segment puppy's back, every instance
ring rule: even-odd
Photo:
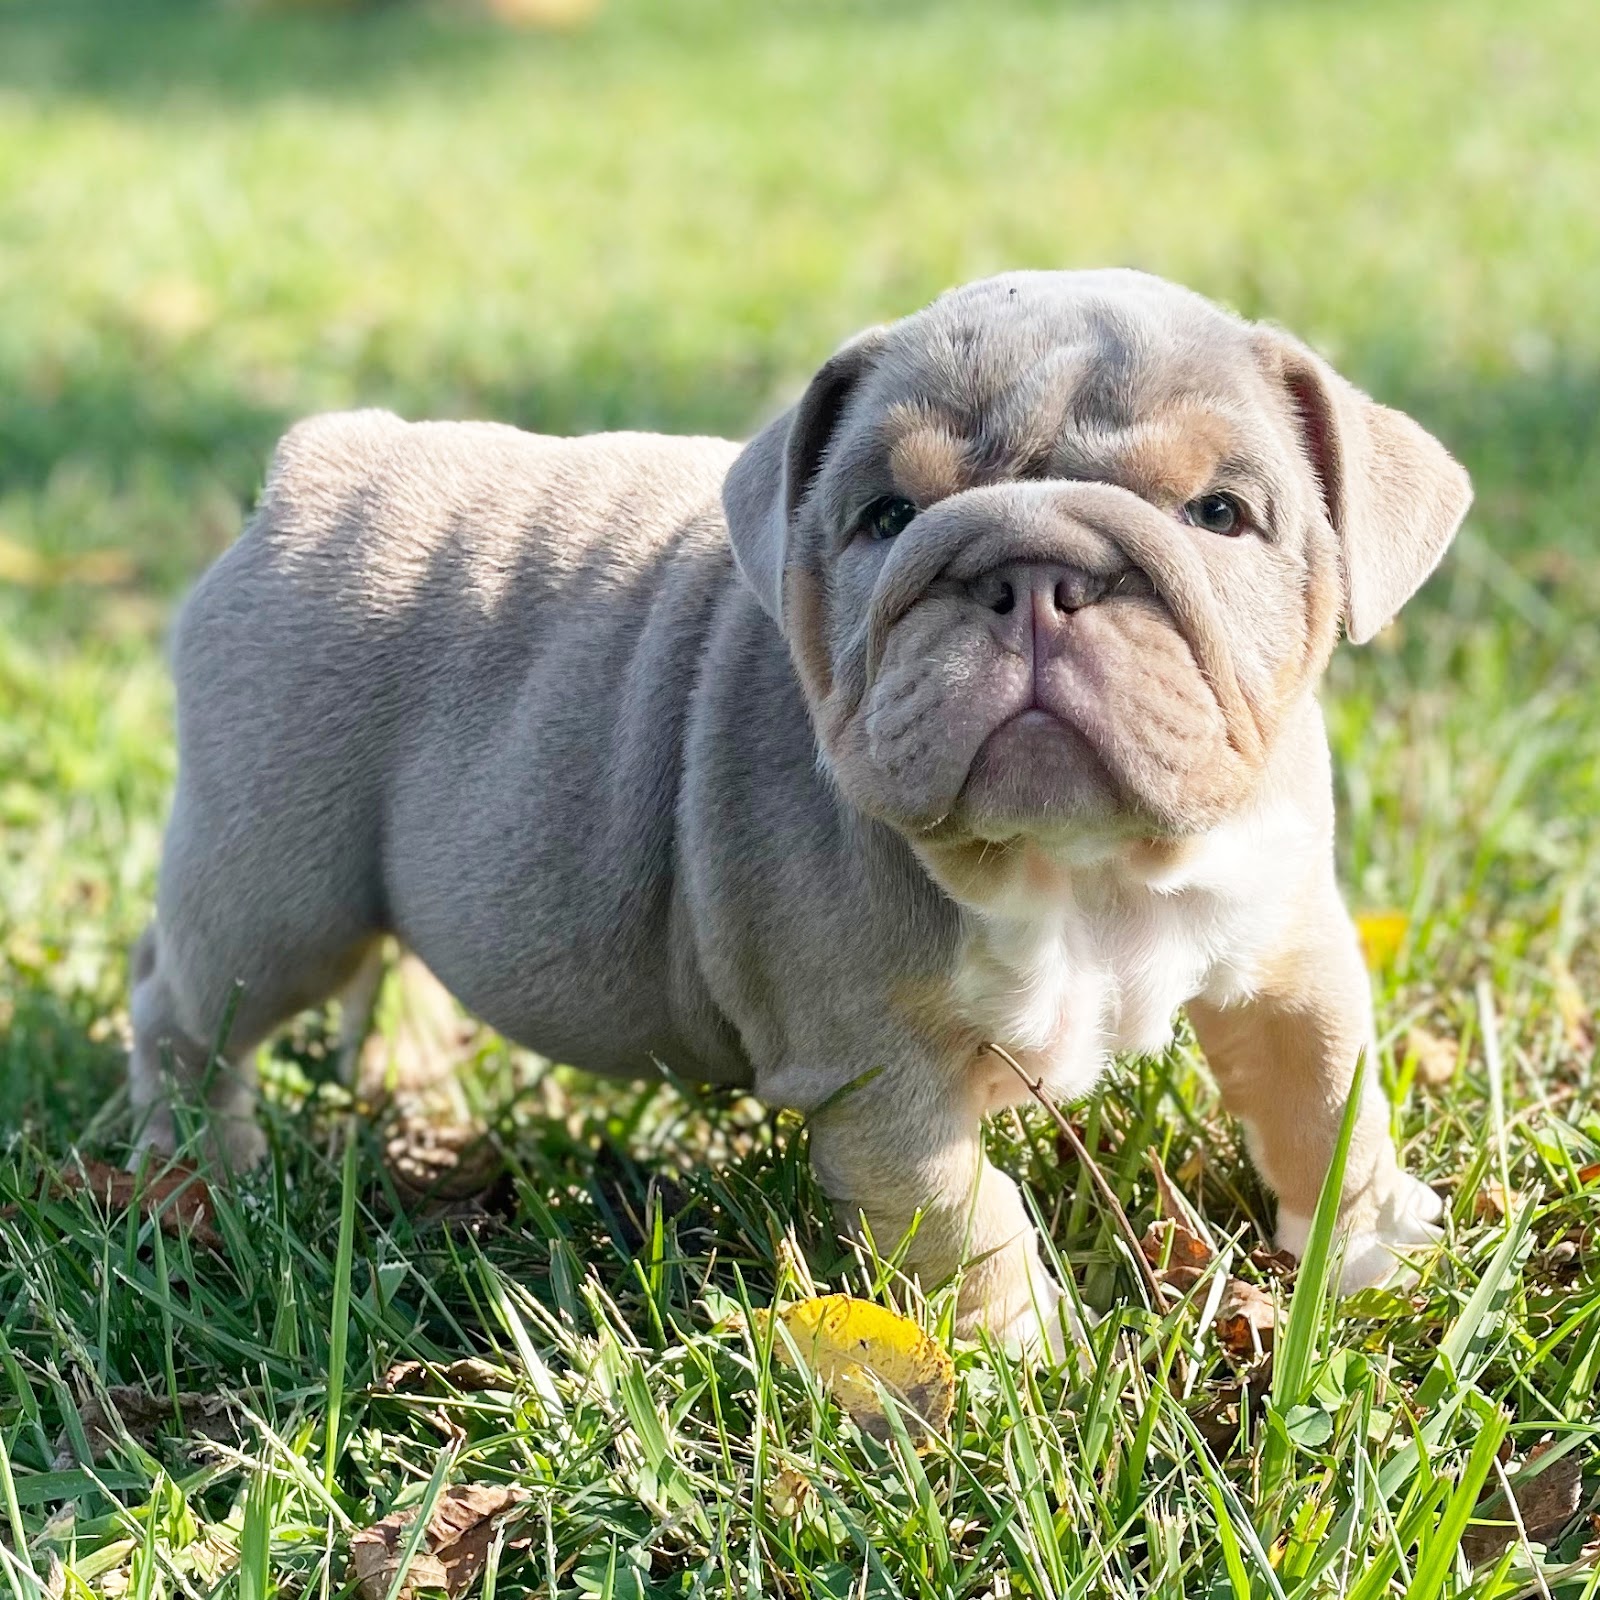
[[[203,607],[210,584],[240,577],[232,568],[272,572],[305,589],[305,598],[392,616],[425,603],[464,601],[491,613],[520,580],[559,585],[567,575],[591,568],[623,575],[650,563],[652,552],[717,507],[721,481],[737,447],[725,440],[614,432],[568,439],[531,434],[499,423],[405,422],[387,411],[370,410],[315,416],[293,427],[277,446],[255,514],[237,545],[195,592],[194,606]]]
[[[381,929],[400,933],[473,1009],[508,1032],[607,1070],[585,1031],[607,1014],[629,1067],[660,1041],[665,1000],[639,973],[664,951],[682,722],[714,618],[740,592],[719,501],[722,478],[738,447],[727,442],[625,433],[555,440],[488,423],[409,424],[380,411],[314,417],[282,440],[251,523],[198,584],[179,620],[173,650],[178,693],[179,777],[163,868],[160,922],[190,946],[179,958],[237,975],[250,964],[249,950],[205,959],[224,931],[207,908],[244,899],[250,912],[221,919],[249,930],[252,943],[284,951],[329,927],[341,948]],[[616,970],[631,970],[644,997],[636,1030],[594,986]]]
[[[407,423],[387,411],[369,410],[316,416],[291,428],[275,451],[257,507],[240,538],[204,575],[180,613],[173,648],[182,735],[200,712],[258,720],[264,700],[280,700],[297,727],[317,720],[323,738],[363,701],[395,705],[434,684],[490,691],[517,673],[554,618],[596,616],[679,560],[721,565],[727,544],[718,501],[722,477],[738,446],[722,441],[624,432],[561,440],[491,423]]]

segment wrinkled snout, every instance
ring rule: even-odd
[[[1064,649],[1074,616],[1112,596],[1151,592],[1147,578],[1129,564],[1116,569],[1059,562],[1005,562],[964,582],[966,596],[980,608],[994,639],[1003,649],[1032,662],[1036,674]]]

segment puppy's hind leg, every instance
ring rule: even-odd
[[[266,1139],[255,1119],[256,1079],[254,1051],[269,1035],[298,1012],[315,1005],[355,978],[378,943],[369,933],[318,943],[276,942],[257,931],[235,951],[226,950],[216,928],[208,939],[192,929],[184,940],[159,923],[148,930],[135,955],[132,1012],[134,1040],[128,1069],[137,1149],[175,1154],[182,1136],[173,1104],[204,1099],[203,1153],[226,1169],[245,1170],[266,1156]]]
[[[129,1063],[129,1092],[135,1120],[135,1163],[149,1150],[168,1155],[176,1153],[181,1139],[172,1096],[190,1087],[205,1089],[209,1122],[207,1138],[212,1154],[226,1167],[242,1170],[257,1164],[266,1154],[266,1140],[253,1118],[255,1074],[250,1052],[231,1047],[228,1058],[218,1052],[219,1038],[205,1039],[181,1002],[165,963],[159,929],[152,923],[141,938],[134,954],[131,1008],[133,1043]],[[217,1021],[219,1034],[225,1018],[220,1015]]]

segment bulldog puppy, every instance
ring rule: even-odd
[[[859,335],[824,364],[797,405],[748,444],[624,434],[557,441],[489,424],[409,424],[376,411],[314,418],[282,440],[254,519],[188,600],[175,635],[180,767],[155,920],[136,954],[131,1089],[147,1146],[174,1147],[173,1096],[209,1095],[212,1149],[235,1165],[260,1158],[251,1052],[285,1018],[345,988],[359,1036],[382,935],[395,934],[478,1018],[546,1056],[609,1075],[671,1071],[811,1113],[811,1152],[827,1193],[886,1248],[915,1226],[909,1261],[929,1287],[959,1272],[959,1330],[1058,1337],[1057,1299],[1016,1186],[984,1159],[981,1119],[1028,1092],[985,1043],[999,1042],[1060,1098],[1086,1095],[1115,1051],[1159,1051],[1183,1005],[1279,1205],[1278,1244],[1302,1250],[1359,1053],[1374,1043],[1367,976],[1334,876],[1330,760],[1314,690],[1339,633],[1370,639],[1432,570],[1470,503],[1467,475],[1420,426],[1360,394],[1300,343],[1149,276],[1113,272],[1009,274],[954,291],[906,320]],[[1432,1232],[1438,1199],[1399,1169],[1376,1073],[1369,1074],[1344,1184],[1345,1287],[1378,1281]],[[220,1068],[207,1054],[236,984],[242,984]]]

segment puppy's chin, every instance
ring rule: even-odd
[[[950,818],[951,824],[973,838],[995,840],[1080,834],[1099,836],[1148,832],[1149,819],[1137,814],[1085,734],[1052,712],[1036,707],[1017,712],[995,729],[981,745]]]

